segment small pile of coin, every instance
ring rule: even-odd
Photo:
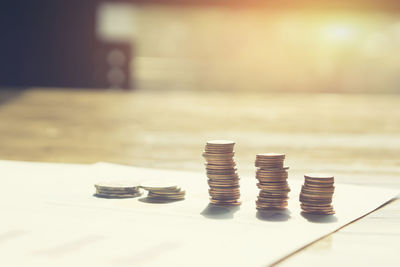
[[[240,205],[239,197],[240,199],[239,177],[236,171],[234,158],[234,153],[233,149],[235,144],[233,141],[225,140],[214,140],[206,142],[205,151],[202,153],[207,163],[205,163],[209,187],[210,203],[218,205]]]
[[[302,207],[303,212],[308,213],[329,215],[335,213],[332,204],[332,198],[334,191],[334,176],[325,174],[304,174],[305,180],[304,184],[302,187],[300,195],[301,209]]]
[[[147,199],[153,202],[164,202],[182,200],[185,198],[185,191],[184,191],[179,187],[170,183],[166,182],[148,182],[146,183],[142,183],[141,188],[142,188],[148,191]]]
[[[140,189],[138,185],[127,182],[103,182],[95,184],[96,191],[95,196],[99,197],[108,198],[130,198],[137,197],[141,195]]]
[[[255,167],[257,167],[256,176],[259,182],[257,185],[260,190],[258,198],[256,202],[256,206],[258,210],[285,209],[288,204],[288,193],[291,191],[287,182],[288,175],[287,171],[288,167],[284,167],[285,154],[269,153],[265,153],[256,155]]]

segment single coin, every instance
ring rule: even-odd
[[[212,199],[211,197],[210,202],[211,204],[218,205],[235,206],[241,205],[241,202],[237,200],[232,200],[228,201],[224,200],[224,201]]]
[[[300,194],[299,198],[300,200],[311,201],[317,202],[326,201],[330,201],[332,200],[332,196],[328,196],[312,195]]]
[[[234,141],[228,140],[209,140],[211,141],[207,141],[207,146],[224,146],[229,145],[233,146],[235,143]]]
[[[270,160],[272,159],[265,160],[267,159],[258,159],[254,162],[256,163],[266,165],[282,165],[284,161],[283,159],[276,159]]]
[[[268,175],[273,174],[285,174],[289,173],[286,171],[290,168],[286,166],[285,166],[281,168],[277,168],[271,169],[273,168],[266,169],[258,168],[256,171],[256,173]]]
[[[202,154],[203,157],[216,158],[231,158],[233,157],[235,153],[233,152],[228,153],[224,154],[218,153],[211,153],[204,151]]]
[[[240,193],[240,191],[239,187],[235,187],[237,188],[219,188],[221,189],[215,188],[210,188],[209,190],[210,194],[211,192],[216,193]]]
[[[138,184],[132,182],[126,181],[103,181],[105,182],[100,182],[95,184],[95,187],[114,189],[120,189],[133,188],[137,188],[138,186]]]
[[[288,185],[288,184],[280,186],[281,185],[277,186],[267,185],[259,183],[257,183],[258,188],[263,190],[270,191],[274,189],[279,190],[290,190],[289,186]]]
[[[172,190],[176,189],[178,186],[172,182],[163,180],[160,180],[156,181],[148,181],[141,183],[141,187],[144,189],[149,190],[158,190],[156,189],[164,190],[162,189],[167,190],[167,189]]]
[[[213,160],[209,160],[209,158],[206,162],[206,163],[211,165],[228,166],[234,166],[237,164],[232,160],[228,161],[224,161],[218,160],[220,161]]]
[[[267,164],[282,163],[284,162],[284,158],[256,158],[255,162],[265,163]]]
[[[109,187],[97,185],[94,186],[99,189],[109,190],[120,191],[124,191],[137,190],[141,187],[139,185],[132,187],[134,186],[128,187]]]
[[[274,208],[283,209],[287,207],[288,205],[288,203],[286,202],[278,203],[278,204],[262,203],[263,202],[256,201],[256,207],[259,208]]]
[[[235,163],[233,164],[220,164],[222,165],[216,164],[211,164],[205,163],[206,168],[209,169],[215,169],[213,170],[222,169],[230,169],[235,168],[236,164]]]
[[[280,158],[285,157],[285,154],[281,153],[259,153],[261,154],[257,154],[256,157],[265,158],[269,158],[273,157],[272,158],[276,157]]]
[[[100,192],[109,193],[121,194],[128,193],[136,193],[140,191],[139,188],[133,188],[121,190],[116,190],[112,189],[104,188],[97,187],[96,190]]]
[[[284,171],[286,172],[269,172],[271,173],[263,172],[256,172],[256,176],[261,177],[286,177],[288,176],[288,172]]]
[[[260,192],[259,196],[262,197],[283,197],[287,198],[289,194],[287,193],[289,192],[281,193],[283,194],[279,193],[278,194],[267,192],[268,193],[263,192]]]
[[[223,157],[219,158],[215,157],[204,157],[206,161],[207,164],[222,165],[222,164],[227,165],[231,165],[236,164],[233,158],[232,157],[228,157],[224,158]]]
[[[317,173],[307,173],[309,174],[305,174],[304,177],[314,179],[334,179],[334,176],[329,174]]]
[[[218,169],[214,169],[206,168],[206,171],[213,172],[231,172],[233,171],[234,172],[238,170],[236,168],[232,168]]]
[[[240,198],[240,195],[231,196],[227,195],[223,196],[225,195],[210,195],[212,199],[220,201],[225,201],[236,200]]]
[[[287,178],[257,178],[257,179],[261,184],[271,182],[286,182],[287,180]]]
[[[206,173],[208,174],[223,175],[227,175],[234,174],[236,173],[236,169],[226,170],[214,170],[206,169]]]
[[[330,202],[326,203],[310,202],[303,202],[305,201],[301,202],[301,205],[304,205],[310,207],[323,207],[330,206],[333,204]]]
[[[304,213],[319,215],[331,215],[335,214],[335,211],[334,210],[330,211],[323,211],[325,212],[319,211],[313,211],[303,210]]]
[[[324,187],[328,187],[333,185],[334,183],[334,181],[332,180],[326,180],[328,179],[322,180],[311,180],[310,178],[306,178],[305,181],[305,183],[310,184],[312,184],[316,186]]]
[[[214,174],[207,174],[207,177],[211,179],[218,180],[223,180],[238,179],[239,177],[237,173],[235,173],[233,174],[220,175]]]
[[[333,210],[333,206],[313,206],[301,204],[301,206],[300,204],[302,210],[313,211],[331,211]]]
[[[285,175],[281,175],[269,176],[265,176],[257,174],[256,177],[256,178],[260,180],[260,179],[265,180],[272,180],[270,181],[277,180],[287,180],[288,176],[287,174]]]
[[[261,165],[260,168],[265,168],[262,166],[264,166],[269,169],[272,168],[279,169],[283,168],[284,164],[284,160],[282,159],[258,159],[255,161],[255,165]],[[277,167],[274,167],[275,166]]]
[[[321,202],[325,202],[332,201],[332,197],[330,196],[320,196],[310,195],[300,194],[299,199],[301,201],[306,201]]]
[[[325,190],[320,188],[315,188],[305,187],[303,186],[301,190],[301,192],[303,192],[307,194],[311,194],[320,195],[320,194],[325,195],[332,195],[334,192],[334,188],[326,189]]]
[[[215,191],[209,191],[209,194],[215,195],[226,196],[226,195],[233,196],[240,195],[240,191],[232,191],[230,192],[226,191],[220,192],[213,190]]]
[[[316,197],[328,197],[326,196],[332,197],[334,193],[334,191],[327,191],[323,192],[319,191],[313,191],[305,189],[302,189],[300,193],[303,195],[307,196]]]
[[[334,194],[334,190],[322,190],[318,189],[317,191],[317,189],[311,190],[308,188],[302,188],[302,191],[301,192],[305,194],[322,195],[332,195]]]
[[[269,198],[269,197],[267,198],[259,196],[258,196],[257,200],[263,203],[280,203],[287,202],[288,198],[287,197],[285,198]]]
[[[229,187],[239,186],[239,181],[237,180],[232,180],[222,181],[210,180],[209,178],[208,183],[211,186],[231,186]]]
[[[220,154],[224,155],[225,154],[234,153],[233,147],[229,148],[223,148],[225,149],[217,148],[219,149],[214,148],[210,148],[206,147],[204,151],[205,152],[211,154]]]
[[[185,198],[185,195],[157,195],[149,193],[148,196],[150,198],[167,199],[181,199]]]
[[[167,196],[165,197],[172,196],[183,196],[187,193],[184,191],[173,193],[168,193],[162,192],[164,193],[159,192],[149,191],[148,193],[155,196]]]
[[[307,181],[306,182],[305,180],[304,185],[311,188],[323,188],[321,189],[328,188],[334,188],[334,184],[333,182],[331,183],[315,183]]]
[[[271,211],[276,210],[284,210],[288,207],[265,207],[267,208],[263,207],[257,207],[256,209],[261,212]]]
[[[166,197],[168,198],[181,197],[185,196],[185,191],[182,191],[178,193],[174,194],[166,194],[154,193],[150,191],[148,194],[148,196],[157,197]]]

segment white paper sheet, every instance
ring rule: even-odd
[[[102,163],[91,165],[56,164],[0,161],[1,192],[0,197],[1,216],[0,229],[0,266],[124,266],[266,266],[375,209],[397,195],[398,191],[376,188],[337,184],[333,202],[336,212],[336,216],[305,216],[300,214],[298,198],[301,183],[290,180],[291,192],[288,211],[260,215],[256,211],[254,202],[258,193],[255,177],[241,177],[241,188],[243,204],[238,208],[219,208],[208,205],[208,187],[204,173],[147,169]],[[159,179],[173,180],[187,191],[186,200],[167,204],[153,204],[145,202],[145,197],[130,199],[103,199],[94,197],[94,183],[106,179],[141,181]]]

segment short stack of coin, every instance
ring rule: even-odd
[[[215,140],[207,142],[203,156],[206,161],[205,165],[208,179],[208,183],[210,187],[209,191],[210,199],[210,203],[217,205],[232,205],[230,206],[240,205],[239,197],[240,199],[239,177],[236,171],[234,158],[234,153],[233,149],[235,144],[233,141],[225,140]]]
[[[304,184],[302,187],[300,195],[301,209],[302,207],[303,212],[308,213],[328,215],[336,213],[335,212],[332,205],[332,198],[334,191],[334,176],[325,174],[304,174],[305,180]]]
[[[148,195],[147,196],[148,200],[155,202],[163,202],[172,201],[183,200],[185,197],[185,191],[181,190],[181,188],[176,185],[166,182],[150,182],[146,183],[142,183],[141,188],[142,188],[148,191]]]
[[[285,209],[288,204],[288,193],[291,191],[287,182],[288,175],[287,171],[288,167],[284,167],[285,154],[269,153],[265,153],[256,155],[255,166],[258,168],[256,172],[256,177],[259,181],[257,185],[260,191],[256,204],[257,210]]]
[[[130,182],[103,182],[95,184],[96,191],[95,196],[99,197],[110,198],[128,198],[137,197],[141,195],[140,189],[138,185],[129,183]]]

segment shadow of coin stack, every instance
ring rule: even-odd
[[[225,140],[214,140],[207,142],[203,156],[207,162],[205,164],[206,168],[209,187],[210,203],[218,205],[229,205],[233,206],[240,205],[240,201],[238,199],[240,198],[239,179],[235,166],[236,166],[233,158],[234,154],[233,148],[235,144],[233,141]]]
[[[335,212],[332,205],[332,198],[334,191],[334,176],[330,175],[322,174],[304,174],[305,180],[304,184],[302,187],[300,195],[301,209],[302,207],[303,212],[308,213],[327,215],[334,214]]]
[[[260,190],[258,198],[256,201],[256,208],[259,210],[285,209],[288,204],[288,193],[291,191],[287,182],[288,175],[287,171],[288,167],[284,167],[285,154],[269,153],[265,153],[256,155],[255,166],[258,168],[256,172],[256,177],[260,182],[256,184]]]

